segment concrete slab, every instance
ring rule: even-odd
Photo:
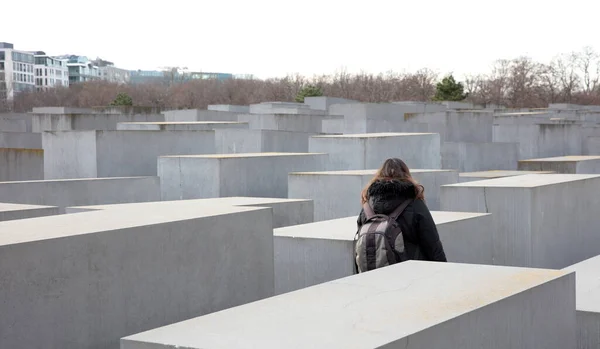
[[[410,168],[441,169],[439,134],[429,133],[368,133],[362,134],[327,135],[312,136],[309,141],[309,152],[315,152],[328,153],[330,158],[328,170],[358,170],[379,168],[387,158],[396,157],[401,158]]]
[[[158,171],[161,182],[161,200],[173,200],[241,196],[283,198],[287,198],[288,192],[288,173],[300,171],[318,171],[323,170],[328,160],[327,154],[310,153],[246,153],[242,154],[232,154],[173,156],[163,156],[158,159]]]
[[[31,114],[93,114],[97,112],[94,109],[90,108],[84,108],[62,107],[33,107]]]
[[[250,108],[248,107],[250,106],[242,105],[208,105],[207,109],[209,110],[216,111],[222,111],[240,113],[249,113]]]
[[[323,96],[317,97],[304,97],[304,103],[310,107],[310,109],[318,110],[329,111],[330,107],[335,104],[339,104],[358,103],[358,101],[342,98],[329,97]]]
[[[526,159],[561,156],[582,154],[582,147],[581,126],[577,125],[553,124],[508,124],[504,125],[494,125],[493,132],[494,142],[515,142],[519,143],[519,160]]]
[[[301,103],[279,102],[262,102],[264,103],[254,104],[250,105],[249,113],[254,114],[280,114],[303,115],[325,115],[328,113],[323,110],[317,110],[311,109],[309,105]]]
[[[127,123],[119,123],[117,126],[117,130],[144,131],[162,131],[166,130],[173,131],[202,131],[220,129],[230,129],[228,128],[237,129],[248,129],[248,124],[244,123],[227,121],[217,122],[219,121],[197,121],[195,122],[139,122],[135,123],[131,122]]]
[[[8,148],[0,148],[0,181],[12,181],[33,180],[44,179],[44,151],[40,149]]]
[[[288,174],[288,197],[314,200],[314,213],[315,221],[319,221],[346,217],[359,213],[361,208],[360,199],[361,191],[373,177],[377,170],[352,170],[346,171],[300,172],[296,172]],[[434,170],[412,169],[411,173],[416,180],[425,187],[425,199],[430,210],[439,210],[439,189],[440,185],[458,183],[458,172],[451,170]]]
[[[486,171],[468,172],[459,173],[459,182],[466,182],[484,180],[498,178],[517,176],[531,174],[545,174],[556,173],[552,171],[527,171],[495,170]]]
[[[416,126],[423,125],[423,132],[440,133],[441,143],[448,142],[488,143],[493,141],[493,128],[494,116],[493,112],[484,110],[477,111],[471,110],[469,111],[448,111],[429,113],[405,113],[403,118],[405,125],[397,125],[395,126],[406,132],[414,132]]]
[[[323,118],[322,123],[322,133],[327,134],[343,134],[344,124],[344,120],[343,116],[328,116]]]
[[[507,170],[516,170],[518,163],[519,145],[516,143],[491,143],[446,142],[442,144],[442,168],[449,169],[455,169],[461,172],[482,171],[494,169]]]
[[[121,340],[121,349],[155,349],[180,348],[193,349],[308,348],[321,349],[426,348],[430,349],[453,348],[469,349],[484,348],[573,348],[576,338],[574,275],[559,271],[528,269],[446,263],[409,262],[396,265],[312,287],[127,337]]]
[[[93,114],[32,114],[32,132],[59,131],[103,130],[110,131],[117,130],[118,123],[125,122],[158,122],[165,121],[163,115],[159,114],[107,114],[98,112]]]
[[[600,216],[598,212],[600,201],[597,191],[600,186],[600,176],[588,175],[542,174],[524,175],[441,186],[441,210],[452,211],[479,212],[492,213],[492,223],[489,227],[493,231],[494,241],[494,264],[529,267],[552,268],[563,268],[595,255],[600,251],[600,241],[597,237],[600,224]]]
[[[597,348],[600,343],[600,256],[596,256],[576,264],[563,269],[564,271],[576,273],[576,297],[578,340],[577,349],[586,349]]]
[[[567,156],[547,158],[520,160],[518,163],[519,170],[532,171],[553,171],[557,173],[572,174],[600,174],[600,156],[579,156]]]
[[[250,129],[269,130],[274,130],[309,133],[322,133],[322,123],[325,116],[321,115],[301,114],[278,114],[272,113],[270,114],[239,114],[237,120],[240,122],[248,122]]]
[[[212,110],[190,109],[186,109],[180,110],[163,111],[164,121],[169,122],[186,122],[209,121],[230,121],[234,122],[238,121],[237,112],[219,111]]]
[[[315,133],[306,133],[285,131],[269,130],[261,130],[219,129],[215,131],[216,153],[222,154],[241,153],[280,152],[308,152],[309,137]]]
[[[587,137],[584,139],[583,150],[583,154],[586,155],[600,155],[600,137]]]
[[[0,114],[0,131],[5,132],[17,132],[22,133],[27,132],[27,127],[26,120],[11,118],[6,117],[2,117],[2,114]]]
[[[357,228],[357,221],[358,212],[356,215],[338,219],[287,227],[274,230],[275,262],[275,293],[279,294],[326,282],[354,274],[353,241]],[[485,264],[492,264],[492,236],[491,231],[481,228],[491,224],[491,214],[455,212],[430,211],[435,222],[449,262]]]
[[[277,228],[313,222],[313,200],[270,198],[244,197],[227,197],[223,198],[219,198],[188,200],[168,201],[141,203],[83,206],[70,207],[66,208],[66,213],[77,213],[98,210],[118,210],[143,211],[148,207],[154,207],[167,206],[173,208],[180,206],[186,207],[191,205],[204,206],[210,206],[223,205],[249,207],[270,207],[273,212],[273,228]]]
[[[4,203],[0,203],[0,221],[5,221],[23,219],[45,216],[47,216],[59,214],[59,208],[50,206],[28,205],[16,204]]]
[[[108,204],[155,201],[160,200],[160,183],[158,177],[112,177],[106,178],[55,180],[25,181],[0,182],[0,198],[2,202],[22,204],[57,206],[60,212],[64,213],[66,207],[73,206]]]
[[[137,176],[156,176],[157,172],[156,160],[162,155],[209,154],[215,153],[215,131],[147,131],[143,132],[133,131],[72,131],[70,132],[44,132],[42,139],[45,154],[44,169],[44,178],[50,179]]]
[[[162,206],[134,214],[130,211],[110,210],[0,222],[0,277],[8,287],[0,287],[0,336],[4,348],[97,348],[118,349],[121,337],[272,296],[273,292],[273,246],[271,212],[270,208],[188,206],[171,209]]]
[[[14,148],[37,149],[42,149],[42,142],[40,133],[23,132],[0,132],[0,148]]]
[[[370,133],[407,131],[404,127],[406,114],[440,112],[447,110],[445,105],[434,103],[412,103],[408,104],[404,103],[349,103],[345,104],[335,104],[330,107],[330,115],[344,115],[344,134],[357,133]]]

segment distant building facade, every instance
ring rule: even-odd
[[[172,83],[185,82],[196,80],[226,80],[240,78],[251,78],[251,75],[237,76],[230,73],[206,72],[190,72],[174,69],[172,70],[134,70],[130,71],[130,82],[134,84],[149,83],[163,83],[168,84]]]
[[[51,57],[41,51],[35,52],[35,83],[37,90],[43,90],[49,88],[60,87],[58,86],[69,87],[69,69],[67,66],[67,60]]]
[[[31,91],[35,90],[35,59],[33,53],[14,49],[14,45],[10,43],[0,42],[0,100],[12,100],[15,94],[24,91]]]
[[[107,81],[114,83],[123,84],[129,83],[131,78],[131,74],[129,70],[119,68],[114,66],[113,62],[106,61],[98,58],[91,63],[99,67],[100,75],[101,79]]]
[[[53,57],[62,60],[66,60],[66,64],[68,69],[69,77],[69,85],[78,83],[83,82],[99,80],[101,79],[100,71],[99,67],[93,64],[94,63],[85,56],[71,55],[65,55],[61,56]]]

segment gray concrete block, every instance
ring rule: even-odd
[[[59,208],[50,206],[28,205],[16,204],[4,203],[0,203],[0,221],[7,221],[12,220],[25,219],[37,217],[54,215],[59,214]]]
[[[317,110],[311,109],[309,105],[301,103],[279,102],[264,102],[257,104],[253,104],[249,106],[249,113],[254,114],[279,114],[302,115],[325,115],[328,113],[323,110]]]
[[[25,120],[18,119],[12,118],[2,117],[2,114],[0,114],[0,131],[5,132],[21,132],[19,133],[27,132],[27,125]]]
[[[576,300],[578,340],[577,349],[588,349],[597,348],[600,344],[600,256],[596,256],[576,264],[563,269],[564,271],[576,273]]]
[[[441,186],[441,210],[452,211],[479,212],[492,213],[492,224],[488,226],[494,235],[494,264],[528,267],[553,268],[562,268],[596,255],[600,249],[600,240],[598,236],[600,198],[597,194],[597,189],[600,185],[600,176],[589,175],[541,174],[533,174]]]
[[[600,155],[600,137],[587,137],[584,139],[583,148],[583,155]]]
[[[37,149],[42,149],[42,142],[40,133],[21,132],[0,132],[0,148],[14,148]]]
[[[489,348],[574,348],[576,337],[575,300],[575,282],[573,273],[557,271],[446,263],[409,262],[334,281],[201,317],[130,336],[121,339],[121,349],[167,349],[175,348],[198,349],[302,348],[327,349],[421,348],[434,349],[459,348],[464,349]]]
[[[121,337],[272,296],[274,287],[273,266],[272,214],[270,208],[188,206],[171,209],[162,206],[139,212],[110,210],[0,222],[0,277],[8,287],[0,287],[0,336],[3,348],[98,348],[117,349]]]
[[[274,130],[309,133],[322,133],[322,123],[325,116],[321,115],[299,114],[239,114],[237,120],[240,122],[248,122],[250,129],[267,130]]]
[[[330,107],[335,104],[339,104],[358,103],[358,101],[342,98],[329,97],[323,96],[318,97],[304,97],[304,103],[310,107],[310,109],[318,110],[329,111]]]
[[[98,112],[91,108],[84,108],[62,107],[33,107],[31,114],[93,114]]]
[[[344,126],[344,120],[343,116],[328,116],[322,119],[322,133],[327,134],[343,134]]]
[[[439,134],[427,133],[368,133],[362,134],[328,135],[312,136],[309,141],[309,152],[317,152],[328,153],[330,157],[329,170],[358,170],[379,168],[387,158],[398,157],[405,161],[410,168],[433,169],[441,169]]]
[[[161,200],[172,200],[240,196],[286,198],[288,194],[288,173],[300,171],[322,171],[328,161],[328,154],[306,153],[246,153],[242,154],[231,154],[184,156],[163,156],[158,159],[158,171],[161,182]]]
[[[28,113],[17,113],[10,112],[6,113],[0,113],[0,131],[5,132],[32,132],[32,115]]]
[[[360,199],[362,190],[374,176],[377,170],[352,170],[346,171],[301,172],[289,173],[288,178],[288,197],[314,200],[314,219],[318,221],[347,217],[359,213],[361,208]],[[458,172],[451,170],[430,170],[412,169],[411,173],[418,182],[424,186],[426,203],[430,210],[439,210],[439,189],[440,185],[458,183]]]
[[[0,181],[11,181],[34,180],[44,179],[44,151],[40,149],[8,148],[0,148]],[[0,200],[4,200],[1,196]]]
[[[234,112],[220,111],[211,110],[191,109],[186,109],[180,110],[163,111],[164,121],[169,122],[186,122],[209,121],[237,121],[237,117],[238,113]]]
[[[581,126],[577,125],[553,124],[507,124],[505,125],[494,125],[493,130],[494,142],[515,142],[519,143],[519,160],[526,159],[573,155],[578,155],[582,154],[582,143]]]
[[[209,110],[216,111],[222,111],[240,113],[249,113],[250,109],[250,107],[245,105],[208,105],[207,109]]]
[[[143,211],[148,207],[154,207],[167,206],[171,208],[175,208],[179,206],[186,207],[191,205],[204,206],[211,206],[223,205],[249,207],[270,207],[273,211],[273,228],[285,227],[313,222],[313,200],[272,198],[244,197],[226,197],[220,198],[186,200],[134,203],[85,206],[66,207],[66,213],[77,213],[98,210],[118,210]]]
[[[248,129],[248,124],[244,123],[228,121],[219,122],[215,121],[198,121],[194,122],[137,122],[119,123],[117,126],[117,130],[142,131],[202,131],[220,129]]]
[[[450,111],[430,113],[405,113],[404,118],[404,125],[395,125],[405,132],[414,132],[417,125],[421,125],[423,132],[439,133],[441,138],[441,142],[459,142],[482,143],[492,142],[493,138],[493,130],[494,116],[493,112],[483,110],[481,111]]]
[[[156,160],[160,155],[215,154],[215,142],[214,131],[147,131],[143,132],[133,131],[72,131],[70,132],[44,132],[42,138],[45,159],[44,164],[44,174],[46,179],[110,177],[129,176],[155,176],[157,172]]]
[[[275,289],[276,295],[348,276],[354,273],[353,242],[357,229],[357,212],[354,216],[282,228],[274,230],[275,262]],[[476,213],[452,212],[430,211],[435,222],[449,262],[485,264],[492,264],[492,235],[490,231],[480,228],[490,224],[492,215]]]
[[[215,131],[216,153],[221,154],[244,153],[277,152],[308,152],[309,138],[315,133],[308,133],[284,131],[272,130],[264,130],[217,129]]]
[[[520,160],[518,165],[519,170],[530,171],[553,171],[557,173],[572,174],[600,174],[600,156],[564,156],[560,157],[544,158],[536,159]]]
[[[556,173],[552,171],[521,171],[499,170],[490,170],[488,171],[467,172],[459,173],[459,182],[467,182],[483,180],[499,178],[517,176],[531,174],[545,174]]]
[[[32,114],[32,132],[39,132],[50,131],[54,132],[61,131],[103,130],[110,131],[117,130],[117,125],[122,122],[160,122],[164,121],[164,116],[160,114],[112,114],[96,113],[94,114]]]
[[[416,103],[349,103],[345,104],[336,104],[331,106],[329,111],[331,115],[340,115],[344,116],[344,134],[357,133],[369,133],[410,131],[403,128],[406,119],[411,114],[418,113],[441,112],[447,110],[444,105],[433,103],[428,104]]]
[[[479,143],[457,142],[446,142],[441,145],[442,159],[442,168],[449,169],[455,169],[461,172],[482,171],[494,169],[507,170],[516,170],[518,165],[518,159],[519,145],[516,143]]]
[[[60,212],[64,213],[66,207],[73,206],[93,205],[123,203],[155,201],[160,200],[160,183],[158,177],[128,177],[124,178],[112,177],[108,178],[58,180],[24,181],[0,182],[0,198],[2,202],[23,204],[55,206],[59,208]]]
[[[148,115],[157,116],[162,113],[163,110],[162,107],[148,106],[103,106],[101,107],[92,107],[93,111],[97,113],[109,114],[132,115],[137,115],[135,116],[144,115]]]

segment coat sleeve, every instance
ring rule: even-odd
[[[420,247],[426,259],[430,261],[447,262],[447,260],[437,229],[430,212],[425,203],[421,200],[415,200],[416,230]]]

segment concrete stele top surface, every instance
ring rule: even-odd
[[[577,310],[600,313],[600,256],[597,256],[563,269],[570,272],[575,271],[576,275]]]
[[[359,212],[355,216],[298,225],[285,227],[274,229],[274,236],[297,238],[322,239],[332,240],[353,241],[357,229],[357,219]],[[468,219],[490,215],[491,214],[485,213],[458,212],[440,211],[430,211],[434,221],[437,225]]]
[[[365,170],[350,170],[328,171],[324,171],[302,172],[294,172],[288,173],[291,175],[317,175],[350,176],[363,176],[367,175],[374,176],[378,170],[374,169],[367,169]],[[447,169],[410,169],[411,174],[422,173],[445,172],[455,172],[455,170]]]
[[[33,205],[23,204],[1,203],[0,204],[0,212],[22,211],[42,209],[55,208],[54,206]]]
[[[13,184],[34,183],[58,182],[74,182],[93,181],[97,181],[120,180],[143,179],[154,178],[158,177],[146,176],[135,176],[133,177],[111,177],[89,178],[85,178],[63,179],[56,179],[40,180],[18,181],[14,181],[0,182],[0,184]]]
[[[569,274],[563,271],[466,264],[409,261],[400,264],[344,278],[225,310],[134,335],[122,340],[136,343],[153,343],[152,348],[223,349],[276,349],[316,348],[338,349],[364,349],[379,348],[442,323]],[[398,348],[403,343],[396,343]]]
[[[246,122],[224,121],[174,121],[172,122],[124,122],[118,123],[124,125],[210,125],[214,124],[218,125],[223,124],[249,124]]]
[[[495,187],[518,188],[531,188],[558,184],[589,179],[600,178],[600,175],[567,174],[527,174],[529,175],[512,176],[492,179],[444,185],[441,187]]]
[[[495,178],[515,176],[531,174],[547,174],[556,173],[553,171],[528,171],[506,170],[492,170],[488,171],[469,172],[459,173],[459,177],[474,177],[481,178],[485,177],[490,178]]]
[[[312,138],[374,138],[391,137],[410,136],[414,136],[433,135],[437,133],[403,133],[405,132],[399,133],[388,132],[386,133],[374,133],[352,134],[345,134],[337,135],[339,134],[326,135],[322,135],[312,136]]]
[[[546,158],[528,159],[518,161],[523,163],[526,162],[577,162],[595,160],[600,160],[600,156],[594,155],[583,156],[581,155],[577,155],[573,156],[563,156]]]
[[[179,206],[202,205],[206,205],[251,206],[256,206],[283,203],[304,202],[310,202],[310,199],[298,199],[276,198],[242,197],[223,197],[219,198],[214,198],[198,199],[184,200],[162,201],[152,202],[130,203],[112,204],[102,205],[80,206],[68,207],[74,209],[105,210],[125,210],[129,209],[134,210],[139,210],[144,209],[149,206],[168,206],[172,208]]]
[[[244,212],[263,209],[262,208],[240,207],[222,205],[208,206],[191,205],[176,206],[162,205],[148,205],[142,213],[134,214],[128,210],[118,210],[96,211],[34,218],[23,220],[0,222],[0,246],[66,237],[135,227],[166,223],[170,222],[223,215],[239,212]]]
[[[269,152],[262,153],[243,153],[221,154],[213,154],[191,155],[178,155],[160,156],[160,158],[194,158],[217,159],[245,158],[264,157],[274,157],[297,156],[303,156],[324,155],[328,155],[325,153],[301,153]]]

